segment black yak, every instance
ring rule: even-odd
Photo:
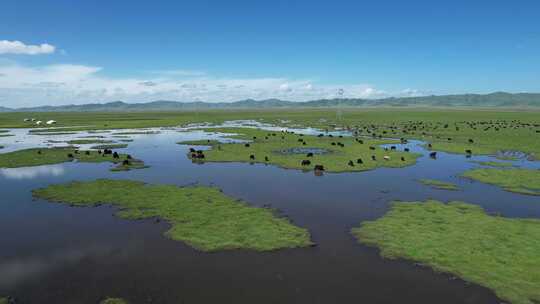
[[[354,166],[354,162],[351,160],[349,160],[348,165],[350,166]]]
[[[323,171],[325,170],[323,165],[315,165],[314,168],[315,171]]]
[[[436,158],[437,154],[437,152],[432,152],[428,155],[432,158]]]
[[[250,160],[255,160],[255,156],[252,154],[249,156]]]
[[[306,157],[313,157],[313,154],[314,153],[310,152],[306,154]]]
[[[302,160],[301,163],[302,166],[307,166],[311,164],[311,161],[309,160]]]
[[[371,158],[373,161],[376,161],[376,156],[374,155],[372,155]]]
[[[113,153],[113,158],[118,159],[119,158],[119,154],[116,152]]]
[[[404,148],[405,153],[406,152],[409,152],[411,150],[408,148]]]
[[[358,164],[363,164],[363,160],[360,158],[358,158],[357,161]]]

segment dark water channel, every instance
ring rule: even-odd
[[[392,200],[423,200],[432,198],[444,201],[460,200],[481,205],[488,211],[510,217],[540,217],[540,204],[538,198],[506,192],[496,187],[460,178],[462,171],[478,166],[461,155],[441,153],[436,161],[424,155],[415,166],[399,169],[381,169],[359,173],[325,174],[319,177],[310,172],[283,169],[260,164],[226,163],[193,164],[185,155],[189,147],[174,144],[186,137],[177,131],[140,136],[124,150],[144,160],[151,168],[126,172],[109,172],[110,164],[82,164],[74,163],[0,171],[0,293],[14,296],[22,303],[95,303],[107,296],[123,297],[134,303],[500,303],[490,290],[415,265],[409,261],[391,261],[380,258],[377,249],[358,244],[348,231],[362,221],[376,219],[384,214]],[[272,205],[298,225],[309,229],[317,247],[261,253],[243,250],[214,253],[199,252],[179,242],[169,240],[162,236],[167,224],[149,220],[131,221],[115,218],[113,207],[79,208],[33,199],[30,190],[51,184],[98,178],[134,179],[152,183],[186,185],[195,183],[220,187],[228,195],[242,199],[255,206]],[[440,179],[458,184],[462,191],[435,190],[416,182],[420,178]],[[407,145],[411,150],[426,153],[415,141]],[[538,167],[537,163],[522,161],[517,165]],[[488,160],[490,157],[473,157],[472,160]]]

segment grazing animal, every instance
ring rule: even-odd
[[[358,164],[363,164],[363,160],[360,158],[358,158],[357,161]]]
[[[401,160],[401,161],[405,161],[405,159],[402,155]]]
[[[437,154],[437,152],[432,152],[428,155],[432,158],[436,158]]]
[[[98,154],[102,154],[102,151],[100,150],[98,150]]]
[[[113,153],[113,158],[118,159],[119,158],[119,154],[116,152]]]
[[[432,144],[430,143],[428,143],[428,147],[431,148],[432,148]]]
[[[470,143],[474,143],[474,140],[473,139],[469,139],[468,142]]]
[[[357,141],[361,144],[364,144],[363,140],[359,140]]]
[[[409,152],[411,150],[408,148],[404,148],[405,153],[406,152]]]
[[[337,143],[333,142],[330,144],[335,146],[336,144]]]
[[[250,147],[250,145],[251,144],[247,143],[243,146],[248,147]]]
[[[391,146],[390,150],[391,149],[392,150],[396,150],[396,146]]]
[[[323,165],[315,165],[314,168],[315,171],[323,171],[325,170]]]
[[[306,154],[306,157],[313,157],[313,154],[314,153],[310,152]]]
[[[252,160],[255,160],[255,157],[252,153],[249,158]]]
[[[264,160],[265,158],[265,161],[269,161],[269,160],[268,156],[265,156]]]
[[[351,160],[349,160],[348,165],[350,166],[354,166],[354,162]]]
[[[128,154],[126,157],[128,159],[132,159],[132,156]]]
[[[74,152],[75,154],[79,154],[79,150],[75,150]]]
[[[306,142],[304,140],[303,145],[306,145]]]
[[[374,150],[377,149],[373,146],[370,146],[369,148],[370,150]]]
[[[37,154],[42,154],[41,150],[39,150],[38,149]]]
[[[372,155],[371,158],[373,161],[376,161],[376,156],[374,155]]]
[[[195,152],[197,151],[193,148],[189,148],[189,151],[193,153],[194,152]]]
[[[465,152],[470,155],[471,153],[472,155],[472,150],[468,149],[465,151]]]
[[[90,151],[85,151],[85,155],[90,155]]]
[[[303,166],[307,166],[311,164],[311,161],[309,160],[302,160],[301,165]]]
[[[74,158],[73,154],[70,153],[66,156],[68,156],[68,158]]]
[[[389,159],[390,161],[390,157],[385,155],[384,157],[383,155],[383,159],[388,161]]]
[[[122,165],[126,166],[130,165],[130,164],[129,160],[125,159],[127,160],[123,160]]]

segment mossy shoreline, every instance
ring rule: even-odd
[[[509,169],[495,168],[483,168],[479,169],[473,169],[463,173],[463,177],[489,184],[495,185],[500,187],[507,191],[522,194],[540,196],[540,170],[536,169],[521,169],[513,168]]]
[[[312,246],[308,230],[293,225],[288,219],[277,217],[271,209],[253,207],[225,195],[217,188],[201,186],[181,187],[170,185],[151,185],[129,180],[105,180],[102,179],[90,182],[76,182],[50,186],[32,191],[35,197],[76,206],[95,206],[101,204],[110,204],[120,208],[116,215],[122,218],[129,219],[162,218],[172,226],[165,232],[166,236],[174,240],[182,241],[196,249],[203,251],[212,251],[238,249],[248,249],[260,251]]]
[[[95,163],[110,162],[117,165],[110,170],[114,171],[123,171],[133,169],[137,169],[146,168],[143,161],[132,158],[127,154],[118,153],[118,158],[114,158],[112,153],[108,154],[100,153],[98,151],[86,150],[79,150],[73,147],[64,147],[60,148],[34,148],[4,153],[0,154],[0,168],[15,168],[56,164],[75,161],[90,163]]]
[[[431,267],[437,271],[454,274],[465,280],[490,288],[501,298],[515,304],[534,304],[540,301],[540,231],[540,219],[514,219],[488,215],[479,206],[458,202],[443,203],[436,201],[425,202],[395,202],[389,212],[377,220],[364,222],[359,227],[350,230],[359,242],[379,248],[381,256],[391,259],[403,258],[417,261]]]

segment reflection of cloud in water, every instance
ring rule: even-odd
[[[30,179],[42,176],[59,176],[64,174],[65,170],[63,165],[49,165],[45,166],[28,167],[18,168],[12,168],[0,169],[0,175],[6,178],[11,179]]]
[[[104,256],[112,253],[112,248],[94,246],[92,247],[77,249],[68,249],[44,256],[40,256],[20,258],[14,258],[10,260],[5,260],[0,263],[0,289],[9,288],[21,283],[26,280],[46,273],[68,264],[74,264],[86,258]]]

